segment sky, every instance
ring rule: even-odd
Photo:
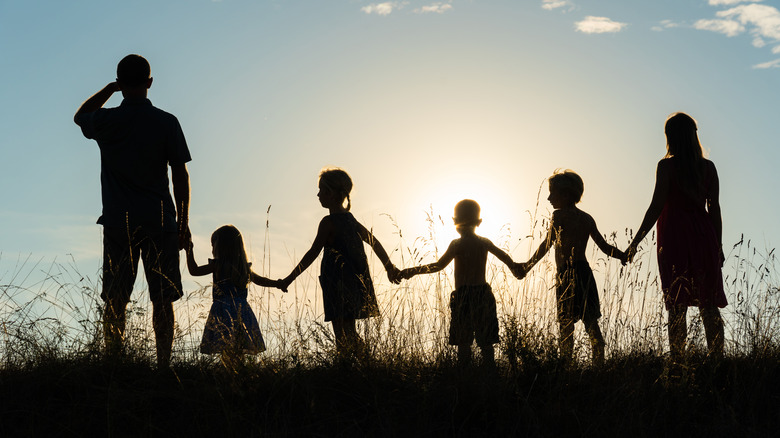
[[[150,60],[154,82],[148,96],[155,105],[178,116],[191,151],[191,224],[198,260],[210,256],[209,236],[220,224],[232,223],[242,230],[250,256],[266,277],[285,277],[312,242],[323,211],[316,198],[318,172],[325,166],[343,167],[353,177],[352,212],[391,250],[394,263],[409,266],[409,258],[396,249],[413,247],[433,229],[440,251],[455,234],[450,220],[455,202],[470,197],[481,203],[483,223],[477,232],[506,246],[513,258],[524,261],[538,240],[529,239],[536,219],[550,216],[545,179],[557,169],[573,169],[585,180],[585,193],[579,207],[593,215],[602,234],[618,233],[618,245],[626,246],[625,229],[637,229],[652,195],[656,162],[665,155],[664,121],[669,114],[682,110],[698,120],[701,143],[719,170],[726,251],[743,236],[762,249],[778,245],[780,134],[780,4],[776,1],[705,0],[605,1],[568,0],[332,1],[168,0],[135,2],[0,0],[0,135],[4,165],[0,177],[0,282],[5,284],[24,259],[73,263],[83,275],[98,276],[101,260],[99,152],[95,142],[85,139],[71,118],[81,103],[114,79],[117,61],[132,52]],[[106,106],[118,106],[122,96],[114,95]]]

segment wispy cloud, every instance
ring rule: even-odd
[[[780,68],[780,59],[776,59],[776,60],[771,61],[754,65],[753,68],[758,69]]]
[[[694,29],[711,31],[724,34],[725,35],[731,37],[741,34],[745,31],[745,27],[737,21],[720,19],[699,19],[694,24]]]
[[[542,0],[542,8],[546,10],[551,10],[564,8],[565,11],[569,11],[574,9],[574,3],[569,0]]]
[[[708,0],[708,4],[712,6],[731,5],[743,3],[753,3],[762,1],[760,0]]]
[[[448,3],[438,2],[430,5],[420,7],[414,10],[415,13],[437,13],[441,14],[451,10],[453,6]]]
[[[658,31],[662,31],[665,29],[680,27],[682,24],[678,22],[675,22],[671,20],[663,20],[656,25],[651,27],[651,30]]]
[[[611,20],[606,17],[588,16],[583,20],[575,23],[576,30],[581,32],[590,34],[611,33],[615,33],[620,31],[627,26],[627,24]]]
[[[367,14],[373,14],[385,16],[391,14],[395,10],[402,8],[405,4],[402,2],[389,1],[391,2],[376,3],[368,5],[361,8],[362,11]]]
[[[780,41],[780,11],[775,7],[759,4],[751,4],[747,5],[740,5],[727,10],[718,12],[716,15],[728,20],[735,20],[751,28],[750,32],[755,36]]]
[[[772,53],[780,53],[780,45],[776,44],[780,42],[780,10],[776,7],[757,3],[762,0],[709,0],[709,4],[713,6],[734,6],[727,9],[716,12],[716,19],[702,19],[695,21],[693,28],[720,33],[730,37],[737,36],[747,32],[752,36],[751,44],[757,48],[762,48],[773,44]],[[778,67],[778,60],[767,62],[752,66],[756,68],[761,69]]]

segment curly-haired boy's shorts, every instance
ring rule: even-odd
[[[451,319],[449,343],[453,345],[471,344],[475,339],[478,345],[491,345],[499,342],[499,328],[497,316],[496,303],[491,287],[487,284],[475,285],[463,286],[451,293],[450,305],[452,318]]]

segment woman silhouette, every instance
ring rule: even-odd
[[[656,221],[658,238],[657,253],[665,306],[669,313],[668,329],[671,359],[676,362],[680,360],[684,351],[687,334],[686,320],[687,306],[699,306],[710,354],[721,357],[724,349],[724,328],[719,309],[727,305],[721,270],[724,258],[721,245],[722,221],[719,200],[719,182],[715,165],[704,157],[697,133],[696,121],[685,113],[677,112],[666,120],[667,155],[658,163],[653,197],[638,231],[626,252],[629,262],[633,259],[638,245]]]

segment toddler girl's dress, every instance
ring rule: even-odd
[[[684,171],[677,162],[673,160],[670,188],[666,203],[657,223],[658,244],[657,249],[659,269],[666,308],[669,309],[673,306],[725,307],[727,303],[723,287],[720,253],[720,247],[715,229],[705,208],[707,192],[714,182],[715,170],[711,162],[706,160],[702,177],[703,184],[696,190],[685,190],[679,176]]]
[[[265,346],[258,322],[247,300],[248,290],[246,285],[238,288],[230,279],[220,279],[218,273],[219,269],[215,268],[213,290],[213,302],[208,315],[200,347],[201,353],[208,354],[220,353],[225,349],[230,347],[242,352],[249,354],[259,353],[265,350]],[[217,265],[217,261],[210,259],[208,263]]]
[[[362,319],[379,315],[379,310],[364,248],[363,241],[358,233],[359,225],[351,213],[340,213],[328,216],[333,222],[335,233],[332,246],[325,245],[321,266],[320,277],[320,282],[322,289],[325,321],[331,321],[335,319]]]

